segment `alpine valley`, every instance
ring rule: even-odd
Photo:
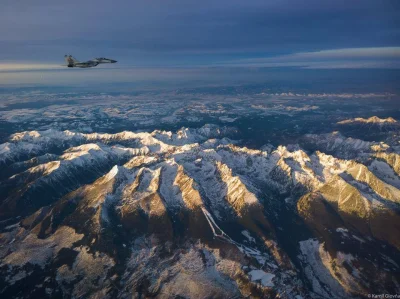
[[[400,294],[400,130],[398,97],[391,94],[330,94],[280,93],[253,89],[220,93],[202,90],[156,94],[122,95],[89,95],[65,94],[61,97],[35,92],[18,95],[4,95],[0,115],[2,126],[0,152],[0,298],[339,298],[362,298],[368,294]]]

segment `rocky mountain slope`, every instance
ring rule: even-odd
[[[338,133],[303,136],[299,144],[250,150],[233,140],[235,129],[207,125],[198,129],[182,129],[175,133],[157,130],[150,133],[121,132],[116,134],[82,133],[55,130],[23,132],[11,135],[7,143],[0,145],[1,176],[0,191],[0,294],[5,297],[34,298],[51,298],[64,296],[76,298],[276,298],[356,298],[371,293],[400,293],[400,247],[400,180],[398,140],[393,139],[389,142],[372,142],[346,137]]]
[[[395,132],[399,131],[400,127],[400,123],[395,119],[391,117],[385,118],[380,118],[376,116],[374,116],[367,118],[359,118],[361,117],[347,119],[337,122],[338,129],[346,134],[351,133],[358,133],[367,132],[374,137],[379,137],[379,132],[384,134],[387,132]]]

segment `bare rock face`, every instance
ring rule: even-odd
[[[307,135],[303,139],[316,150],[305,150],[298,145],[269,147],[267,151],[247,148],[224,137],[231,131],[213,126],[197,129],[183,129],[177,132],[156,131],[149,133],[86,134],[67,131],[24,132],[12,135],[6,144],[1,145],[0,160],[3,166],[0,188],[0,273],[0,294],[5,297],[136,298],[351,298],[373,293],[400,293],[399,267],[400,203],[399,153],[390,146],[366,141],[346,138],[338,133],[322,135]]]

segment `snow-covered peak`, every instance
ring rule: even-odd
[[[347,124],[371,124],[390,124],[397,123],[397,122],[394,118],[390,117],[386,118],[380,118],[376,116],[372,116],[372,117],[365,119],[367,118],[356,118],[340,121],[337,123],[342,125]]]

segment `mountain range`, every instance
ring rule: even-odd
[[[6,298],[50,298],[61,297],[84,298],[321,298],[359,298],[371,293],[400,293],[400,241],[400,149],[398,137],[378,142],[346,137],[338,132],[326,134],[305,134],[294,144],[248,148],[235,138],[236,128],[226,126],[206,125],[199,128],[183,128],[175,132],[156,130],[150,132],[84,133],[51,129],[43,131],[26,131],[13,134],[0,147],[0,228],[0,294]]]

